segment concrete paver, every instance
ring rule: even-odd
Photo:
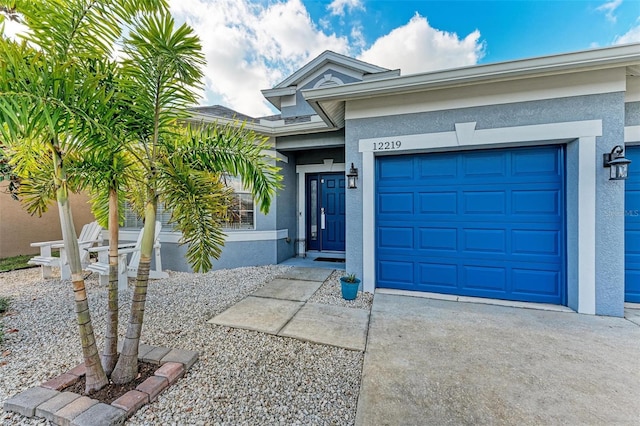
[[[278,335],[282,336],[291,337],[316,343],[325,344],[354,350],[365,351],[369,312],[366,310],[312,303],[306,303]]]
[[[300,308],[305,303],[301,302],[283,300],[262,298],[249,296],[207,322],[232,327],[253,330],[273,334],[277,334],[282,328],[293,316]]]
[[[169,362],[177,362],[183,364],[185,369],[186,370],[190,369],[197,360],[199,356],[198,352],[194,351],[178,349],[171,349],[171,351],[161,359],[160,363],[163,364]]]
[[[252,294],[254,296],[279,299],[298,301],[307,301],[320,287],[323,281],[298,280],[277,278],[266,284]]]
[[[87,426],[106,425],[113,426],[123,424],[126,418],[126,412],[123,410],[107,404],[99,403],[94,405],[74,419],[71,424],[73,426]]]
[[[152,349],[148,351],[143,355],[138,357],[144,362],[161,365],[161,360],[172,350],[170,348],[162,347],[152,347]]]
[[[149,395],[149,400],[154,401],[161,392],[169,386],[167,378],[159,376],[150,376],[143,382],[136,387],[136,390],[143,392]]]
[[[33,388],[30,388],[12,397],[5,401],[3,407],[5,411],[10,411],[15,412],[27,417],[34,417],[36,407],[59,394],[59,391],[38,387]]]
[[[36,407],[35,412],[35,416],[42,417],[52,422],[54,421],[54,413],[70,403],[80,397],[80,395],[72,392],[62,392],[45,402]]]
[[[640,327],[624,319],[446,301],[382,294],[376,294],[372,309],[356,421],[357,425],[377,425],[516,424],[640,424]]]
[[[140,408],[149,402],[149,395],[145,393],[138,390],[131,390],[126,393],[115,400],[110,404],[115,408],[120,409],[124,411],[126,418],[130,416],[134,413]]]
[[[53,414],[54,422],[61,426],[70,426],[72,421],[78,416],[99,402],[86,396],[80,396],[80,397],[72,401],[57,411]]]
[[[185,371],[183,364],[174,362],[168,362],[164,364],[159,368],[155,371],[154,375],[161,377],[166,378],[170,385],[174,383],[181,377],[184,375]]]
[[[41,384],[41,388],[42,387],[55,390],[61,390],[71,385],[79,380],[79,376],[68,373],[64,373],[60,375]]]
[[[282,274],[277,277],[278,278],[290,279],[295,280],[301,280],[318,281],[323,282],[330,276],[333,271],[329,269],[323,268],[301,267],[294,267]]]

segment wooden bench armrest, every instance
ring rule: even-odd
[[[37,247],[52,246],[56,245],[63,244],[63,240],[54,240],[56,241],[37,242],[31,243],[30,246],[33,247]]]
[[[109,250],[109,246],[100,246],[96,247],[90,247],[86,249],[84,250],[86,250],[93,253],[94,252],[98,253],[103,251],[107,251]],[[136,243],[124,243],[118,245],[118,250],[125,249],[129,248],[134,247]]]

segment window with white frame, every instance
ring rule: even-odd
[[[250,191],[243,186],[240,178],[233,176],[224,176],[223,178],[226,185],[232,189],[233,193],[231,198],[232,202],[228,210],[228,220],[223,223],[223,228],[231,230],[252,230],[255,228],[254,205],[254,201]],[[143,220],[137,216],[128,203],[125,205],[125,228],[135,228],[140,229],[143,225]],[[173,227],[169,223],[171,216],[171,211],[167,209],[160,202],[157,212],[157,220],[160,221],[163,227],[169,229]]]

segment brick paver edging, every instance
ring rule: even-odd
[[[10,411],[29,417],[40,417],[60,426],[79,426],[120,425],[144,405],[155,400],[162,391],[172,385],[188,371],[198,359],[198,353],[193,351],[157,347],[139,344],[139,357],[142,361],[159,365],[153,376],[148,378],[135,389],[124,394],[109,405],[90,398],[70,392],[60,392],[65,388],[74,383],[86,374],[86,367],[82,364],[36,387],[30,388],[5,401],[3,407],[5,411]]]

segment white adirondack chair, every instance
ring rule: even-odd
[[[136,277],[140,258],[140,250],[142,242],[143,230],[141,230],[135,243],[118,244],[118,287],[121,291],[127,288],[128,277]],[[99,274],[99,281],[101,285],[108,285],[109,273],[108,246],[90,248],[88,251],[98,253],[98,261],[94,263],[90,263],[85,269]],[[161,245],[159,241],[159,234],[161,230],[161,223],[157,221],[155,225],[154,246],[155,264],[155,268],[149,271],[149,279],[161,279],[169,277],[168,273],[162,271],[161,254]],[[127,264],[127,258],[130,253],[131,258]]]
[[[63,240],[55,240],[57,241],[36,242],[29,245],[40,248],[40,255],[30,259],[28,263],[34,265],[40,265],[42,268],[42,277],[46,279],[52,277],[52,267],[59,267],[61,271],[61,279],[71,279],[71,273]],[[84,225],[78,238],[78,242],[80,251],[80,257],[83,268],[89,263],[89,253],[86,249],[102,243],[102,237],[101,233],[102,229],[98,223],[95,221],[88,224]],[[60,257],[52,257],[52,250],[59,250]]]

